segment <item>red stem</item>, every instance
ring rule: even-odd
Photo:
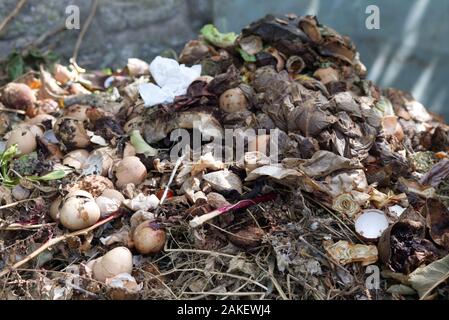
[[[232,210],[244,209],[256,204],[261,203],[267,202],[275,199],[277,195],[274,192],[259,196],[253,199],[248,199],[242,200],[238,202],[235,204],[225,206],[221,208],[215,210],[221,214],[222,214],[226,213]]]

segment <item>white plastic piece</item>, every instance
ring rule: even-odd
[[[187,67],[183,64],[179,65],[179,63],[175,60],[158,56],[150,63],[150,72],[157,85],[150,83],[144,83],[139,86],[139,92],[147,108],[162,103],[169,103],[173,102],[175,97],[186,93],[187,89],[191,83],[201,75],[201,65],[195,65],[191,67]]]

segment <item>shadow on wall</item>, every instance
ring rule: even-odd
[[[302,15],[307,14],[317,15],[319,21],[351,37],[360,52],[362,60],[369,69],[369,78],[384,87],[393,86],[410,92],[420,101],[433,111],[444,115],[449,120],[449,99],[448,85],[449,81],[449,42],[447,38],[449,31],[449,20],[447,16],[449,9],[449,1],[413,0],[361,0],[357,1],[347,0],[285,0],[281,1],[257,0],[214,1],[214,15],[217,26],[225,31],[238,31],[250,22],[271,13],[280,14],[291,12]],[[370,5],[376,5],[380,10],[380,30],[368,30],[365,24],[367,17],[366,8]]]

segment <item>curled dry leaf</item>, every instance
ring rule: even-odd
[[[424,185],[429,185],[433,187],[438,187],[438,186],[443,180],[448,178],[449,176],[449,159],[444,159],[435,165],[421,178],[420,183]]]
[[[308,192],[321,191],[324,189],[318,183],[301,172],[293,169],[287,169],[280,165],[269,165],[257,168],[249,173],[244,181],[252,181],[257,179],[263,176],[267,176],[274,179],[279,183],[291,187],[299,187]]]
[[[306,137],[312,136],[313,137],[317,136],[321,131],[330,126],[337,121],[337,118],[328,112],[320,108],[317,104],[313,104],[307,101],[303,108],[296,108],[289,114],[288,119],[288,127],[289,131],[299,131]]]
[[[244,248],[248,249],[256,247],[261,244],[263,238],[265,233],[261,228],[254,226],[249,226],[227,235],[231,243],[238,247]]]
[[[143,283],[137,284],[137,283],[134,277],[133,277],[128,273],[122,273],[110,278],[106,278],[105,282],[108,287],[108,294],[111,299],[116,300],[126,300],[135,299],[138,297],[138,293],[143,289]]]
[[[428,199],[423,209],[423,214],[426,218],[427,225],[429,229],[432,240],[439,245],[449,250],[449,209],[440,201],[436,199]]]
[[[315,153],[312,157],[313,158],[302,161],[298,161],[297,159],[284,159],[283,162],[288,168],[294,168],[295,166],[303,172],[308,176],[313,178],[317,178],[327,176],[332,173],[339,170],[346,169],[358,169],[361,165],[354,161],[325,150],[320,150]]]
[[[408,280],[411,285],[418,293],[421,299],[424,299],[430,295],[437,287],[445,282],[449,279],[449,254],[443,258],[439,260],[433,262],[427,266],[419,268],[409,275],[409,279]]]

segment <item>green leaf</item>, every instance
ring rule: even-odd
[[[227,33],[221,33],[215,26],[211,24],[207,24],[200,30],[200,34],[210,43],[218,47],[225,48],[233,46],[236,39],[237,39],[237,35],[233,32]]]
[[[176,60],[178,60],[178,56],[175,50],[171,49],[166,49],[159,54],[162,57],[168,58]]]
[[[256,56],[254,55],[249,54],[242,49],[240,48],[237,49],[237,50],[240,54],[243,59],[247,62],[256,62]]]
[[[158,150],[153,148],[149,145],[146,142],[142,137],[139,131],[140,130],[133,130],[130,136],[130,140],[132,145],[134,146],[136,153],[141,154],[143,154],[148,157],[151,156],[156,156],[158,152]]]
[[[417,269],[409,275],[409,282],[413,288],[417,291],[421,299],[425,298],[435,289],[441,284],[449,279],[449,254],[447,256],[428,265],[424,267]]]
[[[14,144],[4,151],[5,152],[0,153],[0,183],[10,187],[14,186],[17,182],[17,179],[12,179],[9,175],[9,170],[10,164],[12,160],[18,153],[18,148],[16,144]]]
[[[3,152],[0,155],[0,164],[3,165],[9,163],[18,153],[18,148],[17,144],[13,144]]]
[[[12,53],[14,54],[11,54],[9,59],[6,65],[6,69],[8,76],[10,80],[14,80],[21,76],[24,73],[25,65],[24,61],[21,55],[17,53]]]
[[[63,170],[56,170],[43,176],[33,176],[27,177],[28,179],[36,181],[45,181],[58,180],[64,178],[67,174],[67,172]]]
[[[28,54],[29,56],[29,57],[37,59],[42,59],[44,58],[44,54],[41,51],[36,48],[31,48],[33,49],[30,49]]]
[[[106,75],[111,76],[113,74],[113,70],[110,68],[104,68],[100,71]]]
[[[391,104],[390,100],[385,97],[382,96],[379,100],[377,104],[375,105],[374,110],[375,111],[381,116],[383,117],[384,116],[395,115],[392,103]]]

